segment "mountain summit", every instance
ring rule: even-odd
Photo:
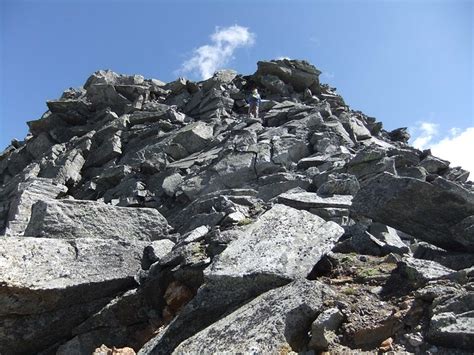
[[[421,151],[409,146],[406,127],[387,132],[376,119],[351,109],[335,89],[319,82],[320,70],[304,60],[258,61],[258,70],[248,77],[231,70],[220,70],[207,80],[196,83],[183,78],[167,83],[137,75],[121,75],[108,70],[95,72],[81,88],[67,89],[59,99],[46,102],[49,110],[39,119],[28,123],[30,132],[24,141],[14,141],[0,156],[0,354],[115,354],[136,351],[140,354],[341,352],[388,351],[419,353],[467,353],[474,348],[473,298],[474,256],[474,189],[466,171],[432,155],[429,150]],[[247,99],[256,87],[262,96],[258,117],[249,117]]]

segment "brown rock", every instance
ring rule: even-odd
[[[103,344],[103,345],[95,350],[92,355],[136,355],[135,351],[131,348],[127,347],[122,348],[118,348],[112,347],[112,349],[108,348],[107,346]]]
[[[392,347],[393,339],[394,338],[389,337],[380,344],[379,349],[380,351],[385,352],[392,350],[393,350],[393,345]]]

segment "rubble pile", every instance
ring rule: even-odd
[[[413,353],[468,353],[474,346],[474,189],[467,171],[409,145],[406,127],[387,132],[381,122],[349,107],[335,89],[319,82],[320,71],[304,60],[259,61],[256,73],[245,77],[232,70],[220,70],[210,79],[196,83],[182,78],[169,83],[106,71],[95,72],[81,88],[66,90],[59,99],[47,102],[48,110],[40,119],[28,122],[30,132],[24,141],[15,140],[0,155],[0,354],[138,354],[339,352],[394,351]],[[254,86],[261,92],[260,117],[249,117],[246,97]]]

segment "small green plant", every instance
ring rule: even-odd
[[[353,287],[346,287],[341,291],[346,295],[352,295],[356,294],[356,289]]]
[[[380,275],[380,273],[377,269],[371,268],[367,268],[360,270],[357,274],[359,277],[364,278],[368,278]]]
[[[239,227],[240,226],[244,226],[252,223],[254,221],[250,218],[246,218],[238,222]]]

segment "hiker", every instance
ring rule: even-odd
[[[258,118],[259,108],[259,106],[261,102],[261,98],[256,87],[252,91],[251,95],[249,96],[247,100],[249,104],[249,112],[248,112],[250,117]]]

